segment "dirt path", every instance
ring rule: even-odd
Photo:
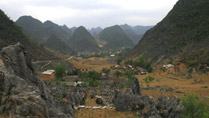
[[[52,61],[49,61],[49,62],[41,67],[41,69],[42,69],[48,65],[52,63]]]

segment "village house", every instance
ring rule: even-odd
[[[168,65],[163,65],[163,68],[167,69],[170,68],[174,67],[174,65],[170,64],[166,64]]]
[[[83,83],[81,81],[75,82],[71,81],[69,82],[62,82],[62,84],[65,84],[72,87],[76,87],[77,85],[81,85]]]
[[[45,80],[46,79],[53,79],[55,77],[54,74],[55,71],[53,70],[49,70],[42,72],[41,78]]]
[[[141,74],[142,75],[149,73],[147,71],[147,70],[141,67],[136,67],[137,72]]]

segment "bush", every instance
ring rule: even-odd
[[[125,73],[125,76],[130,80],[132,80],[136,77],[133,75],[137,74],[133,71],[129,71]]]
[[[102,68],[102,72],[108,74],[110,71],[110,69],[104,68]]]
[[[148,86],[150,82],[151,83],[154,79],[155,78],[151,76],[147,76],[147,77],[143,79],[147,84]]]
[[[209,105],[208,105],[202,101],[201,101],[197,99],[197,95],[191,94],[189,95],[188,95],[184,97],[182,97],[181,101],[183,106],[184,106],[183,112],[182,115],[183,118],[209,118]]]

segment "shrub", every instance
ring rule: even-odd
[[[147,84],[148,86],[150,82],[151,83],[154,79],[155,78],[151,76],[147,76],[147,77],[143,79]]]
[[[197,95],[191,94],[189,95],[188,95],[184,97],[182,97],[181,101],[183,106],[184,106],[183,112],[182,115],[183,118],[209,118],[209,105],[208,105],[202,101],[201,101],[197,99]]]
[[[102,72],[108,74],[110,71],[110,69],[104,68],[102,68]]]

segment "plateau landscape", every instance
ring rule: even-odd
[[[0,118],[209,118],[209,0],[161,0],[157,1],[151,0],[116,1],[103,0],[99,1],[91,0],[84,1],[80,0],[58,1],[39,0],[35,1],[29,0],[24,0],[17,2],[10,0],[0,1]]]

